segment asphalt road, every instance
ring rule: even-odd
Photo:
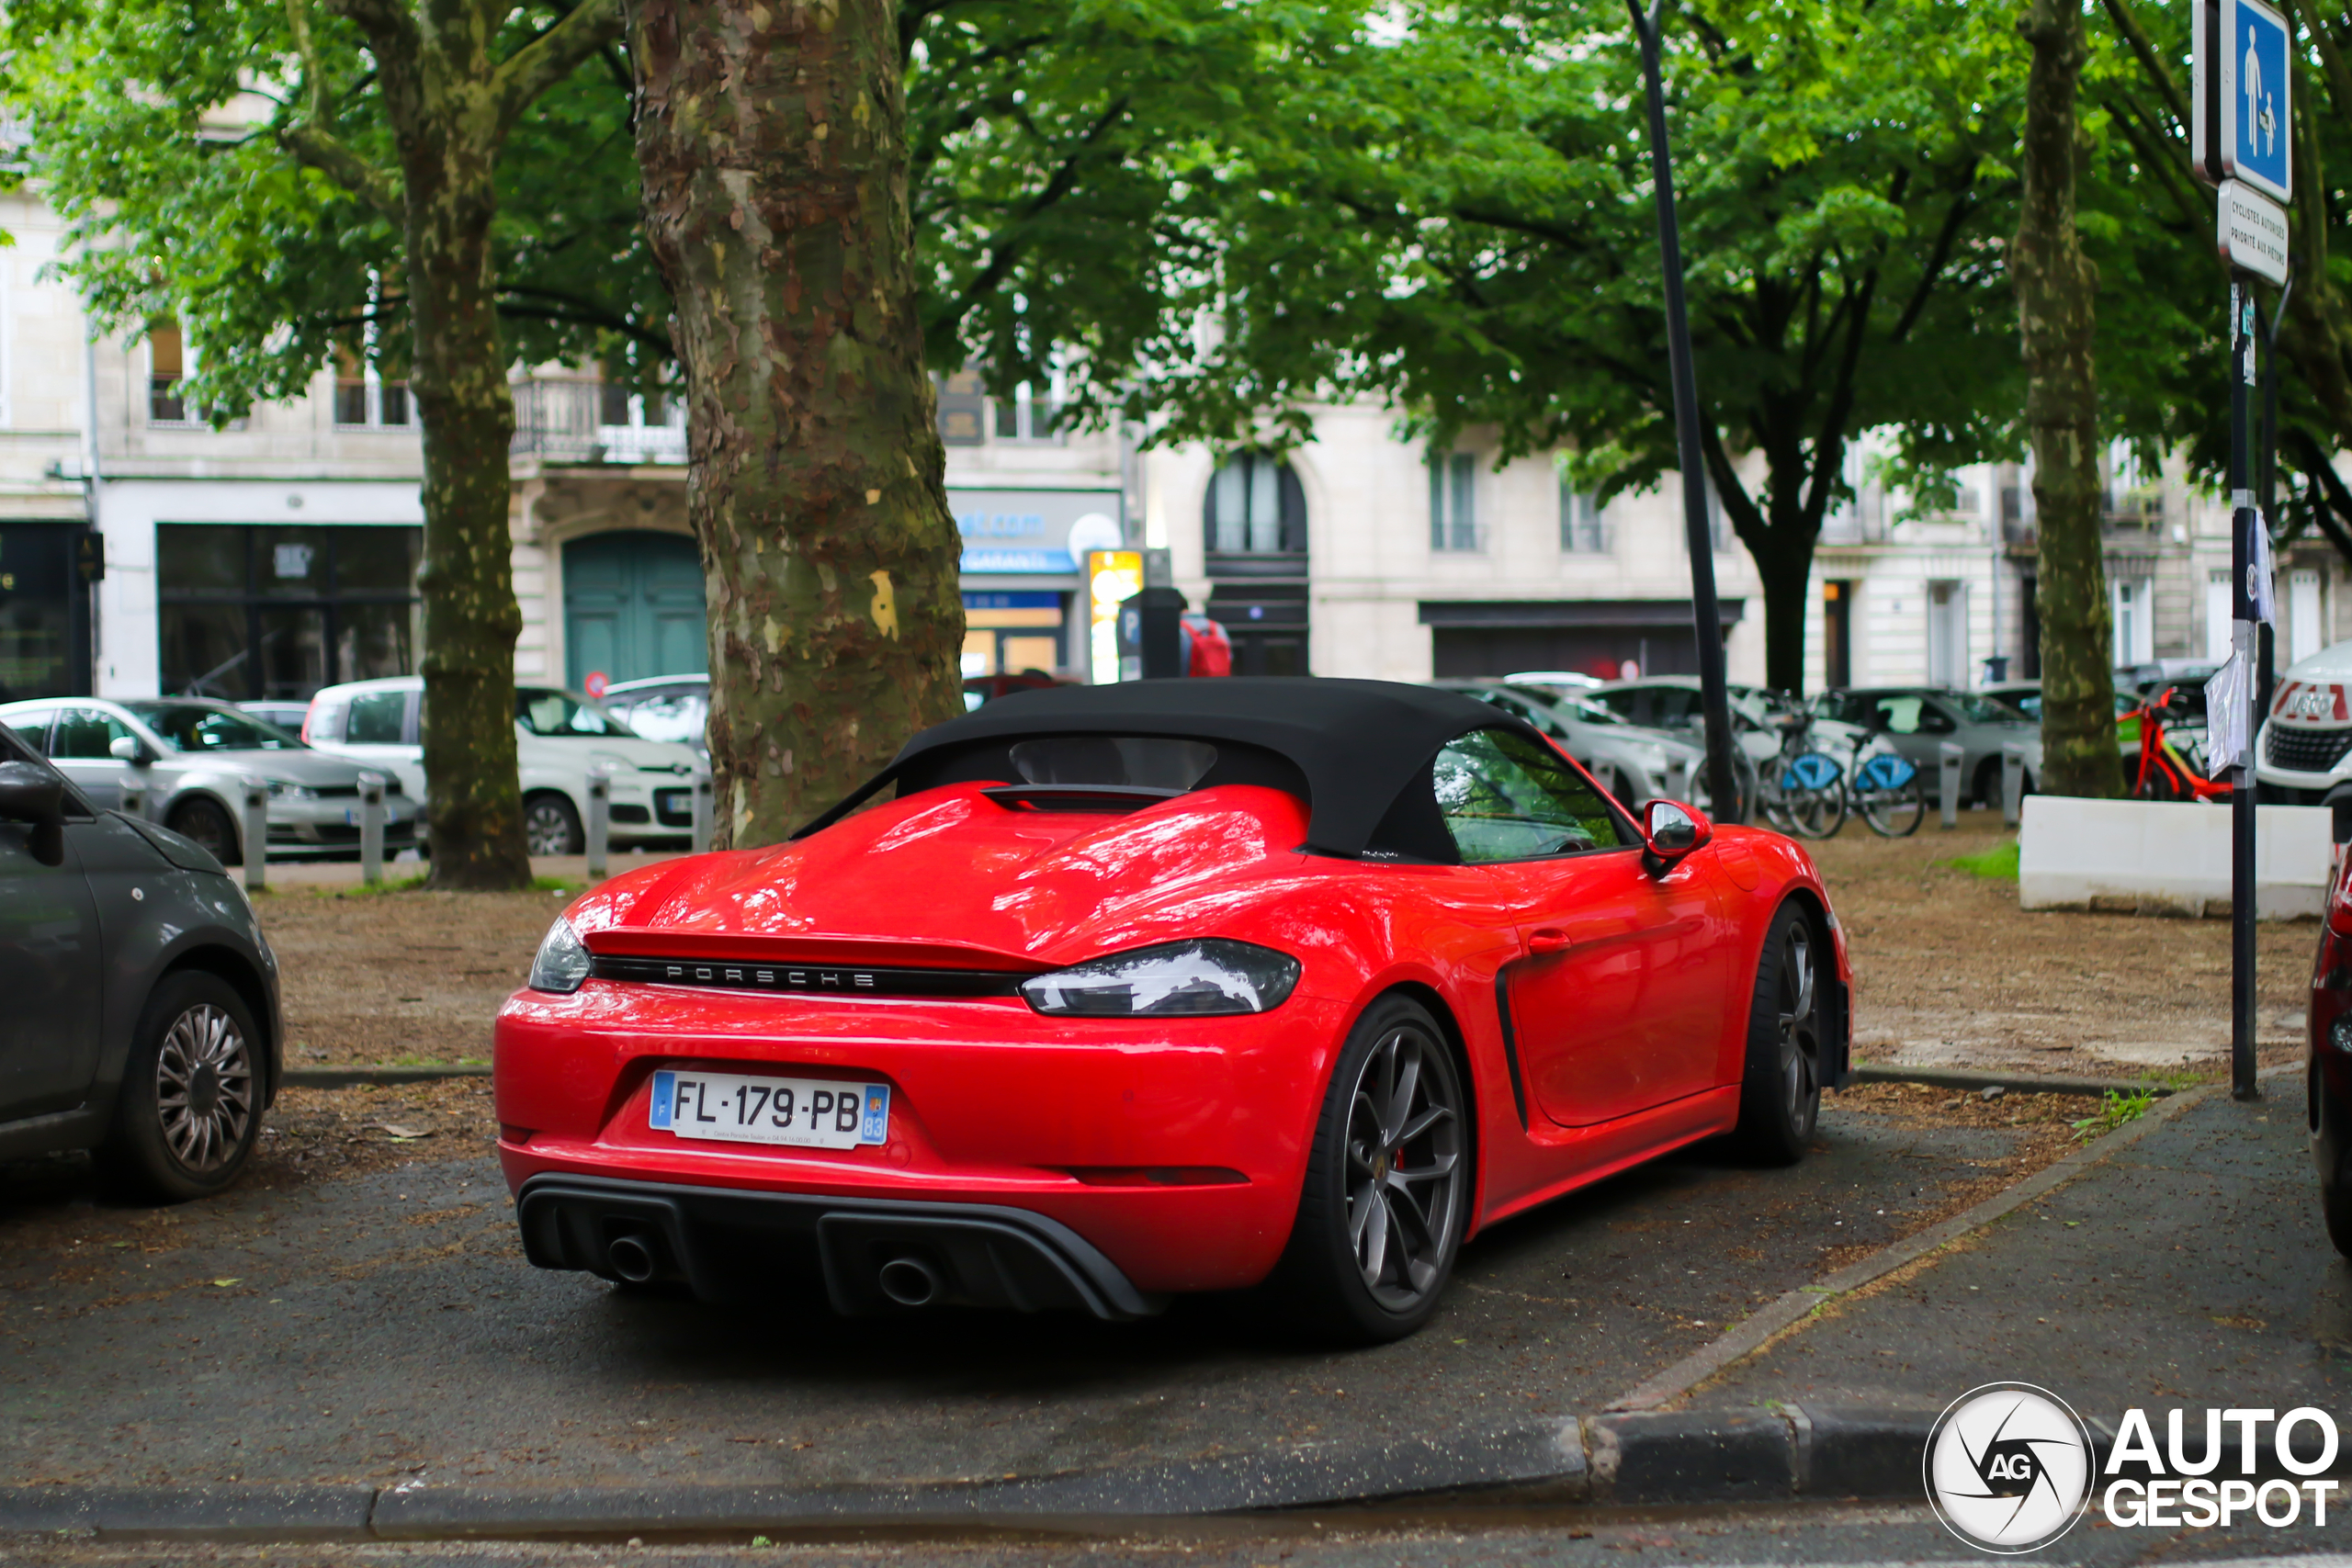
[[[509,1568],[543,1562],[556,1568],[1451,1568],[1503,1563],[1557,1568],[1629,1568],[1640,1564],[1787,1565],[1791,1568],[1868,1568],[1997,1562],[1960,1544],[1922,1507],[1816,1506],[1637,1514],[1602,1513],[1375,1517],[1338,1513],[1204,1521],[1060,1540],[1046,1535],[973,1540],[866,1536],[845,1541],[712,1544],[667,1542],[354,1544],[237,1547],[55,1540],[0,1546],[0,1560],[38,1568],[130,1568],[168,1561],[239,1566],[350,1564],[356,1568]],[[2248,1568],[2352,1568],[2343,1531],[2122,1531],[2089,1521],[2027,1561],[2057,1568],[2136,1568],[2142,1564],[2233,1563]]]
[[[1831,1106],[1815,1156],[1793,1170],[1749,1169],[1703,1148],[1633,1173],[1491,1232],[1469,1247],[1443,1312],[1414,1340],[1374,1351],[1335,1354],[1283,1340],[1235,1302],[1193,1302],[1144,1325],[971,1314],[847,1323],[802,1300],[744,1313],[622,1295],[586,1276],[543,1274],[521,1261],[503,1189],[487,1158],[462,1157],[226,1198],[162,1214],[105,1207],[72,1168],[52,1165],[0,1175],[0,1483],[328,1481],[491,1484],[662,1481],[884,1484],[1052,1474],[1277,1449],[1442,1437],[1593,1410],[1706,1341],[1755,1305],[1903,1233],[2019,1134],[2006,1128],[1909,1129]]]

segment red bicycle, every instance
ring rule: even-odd
[[[2192,743],[2188,753],[2175,745],[2165,728],[2167,718],[2178,725],[2201,718],[2202,693],[2184,694],[2179,687],[2165,687],[2132,712],[2140,726],[2140,748],[2133,795],[2140,799],[2182,802],[2227,802],[2231,794],[2230,784],[2206,778],[2201,747]]]

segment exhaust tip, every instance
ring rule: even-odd
[[[878,1271],[877,1283],[886,1296],[898,1305],[912,1308],[929,1305],[942,1295],[943,1284],[939,1275],[931,1264],[915,1257],[900,1257],[884,1263]]]
[[[607,1258],[614,1273],[623,1280],[636,1285],[652,1280],[657,1270],[655,1255],[644,1237],[635,1235],[623,1235],[609,1244]]]

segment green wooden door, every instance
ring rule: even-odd
[[[582,687],[591,672],[602,672],[611,683],[650,677],[705,672],[707,656],[703,575],[695,545],[690,536],[650,531],[623,531],[596,535],[572,542],[564,550],[567,682],[575,689]]]

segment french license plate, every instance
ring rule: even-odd
[[[684,1138],[840,1148],[888,1143],[889,1089],[888,1085],[663,1070],[653,1075],[648,1126]]]

